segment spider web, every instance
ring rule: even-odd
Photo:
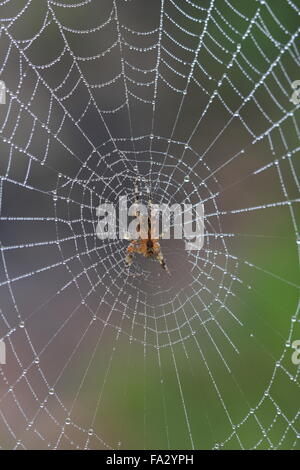
[[[297,155],[299,150],[299,106],[291,102],[292,83],[299,78],[299,1],[175,0],[63,0],[57,1],[1,0],[1,28],[0,78],[6,83],[6,104],[0,106],[1,152],[0,170],[1,248],[0,293],[1,297],[0,336],[7,347],[7,363],[0,368],[0,435],[2,448],[95,448],[100,449],[171,448],[299,449],[300,428],[299,405],[299,367],[292,362],[292,341],[299,339],[299,256]],[[162,241],[162,249],[172,275],[168,278],[158,264],[136,257],[129,273],[125,266],[127,240],[98,240],[96,236],[96,210],[100,202],[116,202],[122,194],[133,200],[136,174],[143,180],[142,199],[147,200],[147,186],[155,203],[204,203],[205,212],[205,246],[199,251],[186,252],[181,241]]]

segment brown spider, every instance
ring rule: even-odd
[[[125,259],[127,266],[131,265],[133,261],[133,254],[135,253],[140,254],[147,258],[156,259],[167,273],[170,274],[169,270],[164,259],[159,241],[159,238],[152,238],[151,229],[151,214],[152,202],[150,198],[148,201],[148,214],[147,218],[148,234],[148,238],[142,238],[142,236],[135,240],[130,240],[130,244],[127,248],[127,255]],[[139,200],[139,193],[138,186],[136,180],[135,189],[135,203],[138,204]],[[140,232],[140,225],[137,226],[137,232]],[[135,215],[141,217],[139,212],[136,212]]]

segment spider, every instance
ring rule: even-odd
[[[147,218],[148,234],[148,238],[141,238],[141,236],[137,239],[130,240],[130,244],[127,248],[127,255],[125,261],[128,267],[132,264],[133,260],[133,254],[135,253],[143,255],[146,258],[156,259],[167,273],[170,274],[170,272],[164,259],[164,258],[159,241],[159,238],[152,238],[151,231],[151,214],[152,202],[149,197],[148,204],[148,214]],[[136,179],[135,188],[135,203],[138,204],[139,202],[139,194],[138,185]],[[137,232],[140,232],[140,225],[137,226]],[[140,216],[139,212],[135,212],[135,216]]]

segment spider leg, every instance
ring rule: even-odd
[[[159,250],[156,256],[156,258],[159,262],[163,269],[170,275],[170,272],[165,261],[162,253],[161,250]]]
[[[133,254],[135,251],[135,242],[133,239],[128,246],[127,249],[127,256],[125,258],[125,262],[127,265],[128,268],[132,263],[133,259]]]
[[[133,259],[133,255],[132,254],[128,254],[125,258],[125,261],[128,268],[132,263]]]
[[[139,177],[136,177],[134,187],[135,200],[134,200],[137,205],[140,201],[140,193],[139,184],[140,180]]]

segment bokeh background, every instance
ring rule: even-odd
[[[0,105],[0,309],[0,335],[7,347],[7,363],[0,368],[0,444],[3,449],[108,449],[300,449],[299,367],[291,361],[293,341],[299,339],[299,105],[290,101],[293,82],[299,79],[299,1],[175,0],[62,0],[58,1],[12,0],[1,2],[0,77],[7,86],[6,105]],[[162,241],[162,248],[172,276],[168,277],[157,263],[136,258],[129,274],[125,266],[127,240],[98,240],[95,234],[99,202],[116,202],[121,194],[132,200],[136,175],[141,178],[141,198],[147,202],[146,186],[157,203],[203,202],[205,210],[205,243],[201,252],[186,252],[183,241]]]

